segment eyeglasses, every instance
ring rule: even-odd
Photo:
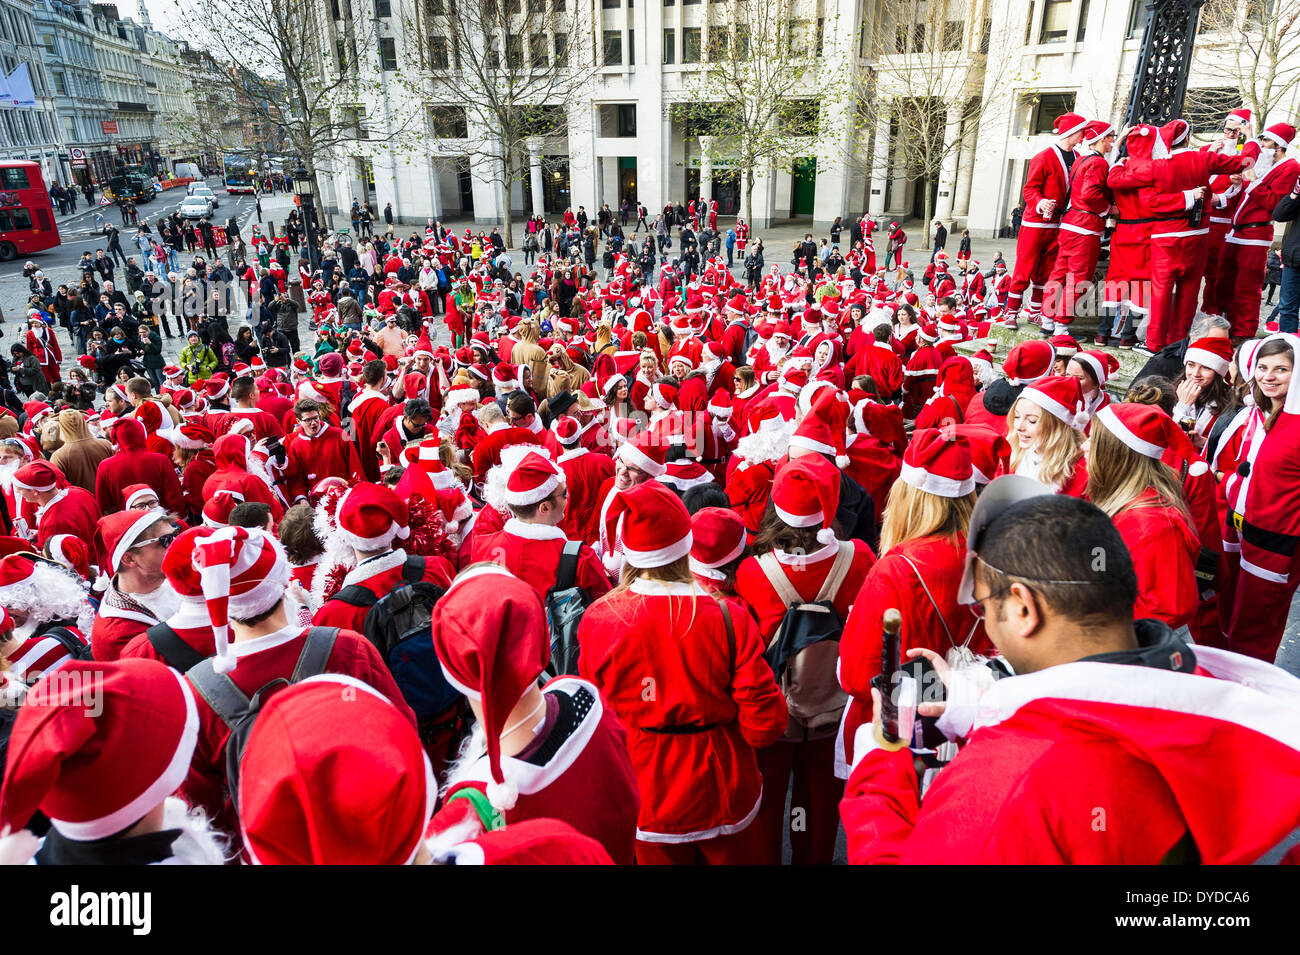
[[[1007,587],[997,591],[992,592],[982,597],[972,596],[972,601],[969,606],[972,613],[980,619],[984,619],[986,615],[985,606],[985,601],[991,600],[1009,593],[1011,588]]]
[[[180,532],[174,529],[173,531],[155,538],[139,541],[129,549],[134,550],[156,543],[161,544],[165,549],[169,547],[174,540],[178,537]]]

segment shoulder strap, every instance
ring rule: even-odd
[[[350,584],[342,588],[332,598],[354,607],[367,608],[371,607],[379,600],[369,589],[356,584]]]
[[[734,624],[728,603],[725,599],[716,594],[710,594],[716,602],[722,615],[728,643],[728,655],[730,672],[734,676],[736,665],[736,640]]]
[[[50,637],[55,639],[74,656],[84,653],[85,645],[68,627],[56,626],[38,633],[37,637]]]
[[[787,608],[804,602],[802,598],[791,583],[782,566],[773,553],[769,552],[758,557],[758,563],[772,587]]]
[[[933,608],[937,618],[943,628],[951,646],[956,649],[959,645],[953,637],[945,618],[919,570],[915,563],[906,554],[899,554],[912,568]],[[978,624],[978,619],[960,646],[964,647],[968,645]]]
[[[168,665],[184,674],[206,658],[182,639],[172,627],[165,623],[159,623],[146,630],[145,634],[150,643]]]
[[[555,585],[557,590],[564,590],[572,588],[575,584],[579,553],[582,545],[582,541],[566,541],[558,564]]]
[[[186,672],[186,677],[213,710],[229,728],[233,729],[240,715],[247,711],[251,701],[227,674],[217,674],[212,666],[212,658],[207,658]]]
[[[412,584],[420,582],[424,579],[424,575],[426,568],[426,562],[424,556],[412,555],[407,558],[403,566],[403,580],[405,583]]]
[[[306,678],[323,673],[336,642],[340,629],[336,627],[311,627],[308,632],[290,682],[297,683]]]
[[[837,594],[845,579],[851,566],[855,551],[851,541],[839,542],[839,548],[831,568],[816,598],[817,601],[833,600]]]

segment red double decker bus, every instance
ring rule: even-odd
[[[39,165],[33,161],[0,161],[0,261],[9,261],[20,255],[26,255],[56,247],[61,241],[54,216],[53,206]]]

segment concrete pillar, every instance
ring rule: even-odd
[[[426,166],[426,173],[430,197],[430,210],[429,217],[437,221],[442,220],[444,213],[443,201],[441,192],[440,171],[435,161],[429,161]]]
[[[973,121],[965,124],[959,161],[954,214],[960,217],[968,217],[973,179],[977,130],[977,124]]]
[[[892,149],[890,134],[891,128],[889,113],[885,113],[879,120],[876,127],[873,147],[872,170],[868,203],[869,212],[872,217],[878,218],[884,215]]]
[[[712,200],[713,150],[716,138],[712,136],[698,136],[700,147],[700,186],[699,190],[700,196],[706,200]]]
[[[935,218],[947,220],[951,218],[954,209],[958,162],[958,141],[961,129],[961,107],[952,106],[948,111],[944,134],[944,142],[945,156],[940,175],[934,213]]]
[[[594,220],[598,208],[596,185],[597,174],[594,137],[594,110],[589,100],[583,100],[569,111],[569,125],[570,201],[575,215],[579,206],[584,206],[590,219]]]
[[[529,170],[532,206],[535,214],[542,214],[544,210],[544,200],[542,156],[543,142],[542,137],[530,137],[526,142],[529,164]]]

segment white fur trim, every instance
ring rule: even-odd
[[[1067,408],[1058,401],[1035,388],[1029,387],[1019,394],[1019,399],[1027,399],[1071,427],[1078,427],[1078,411]]]
[[[936,474],[914,466],[903,463],[899,477],[907,484],[919,490],[942,497],[957,498],[966,496],[974,491],[976,483],[973,466],[971,476],[960,480]]]
[[[823,512],[819,509],[811,515],[796,515],[783,509],[773,501],[774,510],[783,522],[792,527],[809,527],[822,524],[824,520]]]
[[[663,566],[690,554],[693,541],[692,534],[688,531],[685,536],[677,541],[663,547],[646,551],[633,550],[627,546],[626,541],[622,541],[622,554],[625,561],[633,567],[645,569]]]
[[[1210,351],[1203,349],[1189,347],[1186,352],[1184,362],[1194,362],[1210,369],[1220,376],[1227,376],[1229,369],[1229,361]]]
[[[505,524],[503,529],[506,533],[519,538],[529,540],[567,540],[565,533],[558,527],[549,525],[525,522],[512,516]]]
[[[1145,456],[1158,460],[1162,458],[1166,449],[1158,445],[1140,438],[1129,429],[1119,417],[1111,406],[1102,407],[1095,415],[1093,419],[1101,421],[1114,436],[1131,449]]]
[[[632,443],[628,442],[620,446],[617,453],[627,464],[638,468],[653,477],[658,477],[664,474],[666,470],[666,465],[657,462],[648,456]]]

